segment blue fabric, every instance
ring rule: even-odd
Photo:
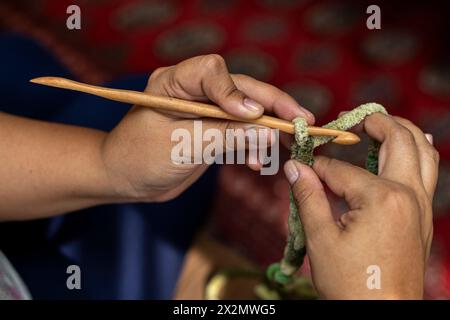
[[[160,204],[131,204],[100,206],[53,218],[34,221],[0,223],[0,247],[15,266],[35,299],[171,299],[184,256],[197,230],[205,218],[209,207],[217,169],[212,167],[201,179],[176,200]],[[0,92],[3,98],[0,107],[1,111],[33,118],[109,130],[114,127],[128,110],[129,106],[78,93],[30,84],[28,80],[36,76],[55,75],[73,78],[46,50],[30,40],[11,34],[1,34],[0,39],[0,60],[3,64],[0,80]],[[71,263],[81,267],[82,290],[67,290],[66,285],[66,269]],[[143,90],[147,76],[131,76],[108,84],[114,87]]]

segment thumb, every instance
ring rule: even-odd
[[[338,228],[333,218],[330,206],[323,186],[315,172],[310,167],[295,160],[290,160],[285,163],[284,170],[285,174],[291,186],[297,205],[301,221],[304,226],[306,237],[308,242],[317,240],[322,241],[327,238],[332,240],[337,234]]]
[[[255,119],[260,117],[264,112],[264,108],[261,104],[250,98],[237,88],[228,70],[225,60],[219,55],[211,54],[213,55],[207,55],[200,58],[200,67],[199,71],[201,75],[200,85],[207,97],[218,105],[227,112],[240,118],[247,119]]]

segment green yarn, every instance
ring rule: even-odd
[[[288,235],[283,257],[280,263],[275,263],[269,266],[266,272],[267,279],[279,284],[284,285],[291,283],[294,279],[294,275],[302,265],[306,252],[305,237],[304,230],[298,212],[298,208],[291,189],[290,194],[290,211],[288,221]],[[308,136],[307,123],[305,119],[301,118],[294,119],[295,135],[295,141],[291,148],[291,158],[299,161],[310,166],[314,164],[313,150],[317,147],[333,140],[335,137],[317,136]],[[347,130],[355,126],[364,120],[367,116],[377,112],[388,114],[382,105],[375,103],[366,103],[341,116],[337,119],[323,126],[324,128],[340,130]],[[378,155],[380,143],[371,139],[366,162],[366,169],[376,175],[378,171]]]
[[[308,135],[307,126],[307,121],[303,118],[297,118],[292,122],[294,122],[295,136],[295,141],[291,147],[291,159],[296,159],[305,164],[312,166],[313,162],[313,155],[312,151],[314,147],[314,139]]]
[[[274,263],[268,267],[266,272],[268,278],[273,279],[278,283],[285,284],[290,283],[292,279],[291,280],[291,276],[286,275],[285,273],[281,272],[281,267],[280,263]]]

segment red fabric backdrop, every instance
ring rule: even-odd
[[[424,130],[433,134],[442,158],[439,184],[435,201],[435,241],[427,275],[427,293],[430,298],[450,298],[450,143],[450,72],[448,36],[450,6],[444,1],[428,1],[417,5],[407,1],[377,1],[382,11],[382,30],[371,31],[365,27],[366,7],[374,1],[354,1],[236,0],[232,1],[214,0],[169,1],[146,0],[49,0],[31,1],[19,0],[0,3],[0,20],[5,28],[24,32],[38,39],[54,51],[81,79],[95,83],[126,73],[148,72],[160,66],[168,65],[194,55],[214,52],[222,54],[232,72],[248,74],[281,87],[316,114],[319,124],[335,118],[340,111],[349,109],[363,102],[376,101],[385,105],[390,112],[407,117],[421,125]],[[220,189],[216,200],[214,229],[216,235],[264,266],[280,258],[285,240],[288,205],[288,186],[281,175],[262,177],[242,166],[223,166],[220,175]],[[360,163],[365,152],[363,144],[353,147],[326,146],[323,151],[337,157]],[[82,30],[70,31],[65,28],[66,8],[72,4],[80,5],[82,15]]]

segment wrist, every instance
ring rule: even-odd
[[[103,138],[100,150],[100,157],[102,165],[102,171],[107,184],[108,196],[110,198],[110,202],[117,203],[146,202],[153,202],[152,197],[150,192],[144,188],[140,188],[136,182],[139,180],[139,176],[133,179],[133,164],[127,164],[127,159],[126,155],[122,154],[117,144],[111,136],[111,132]]]

